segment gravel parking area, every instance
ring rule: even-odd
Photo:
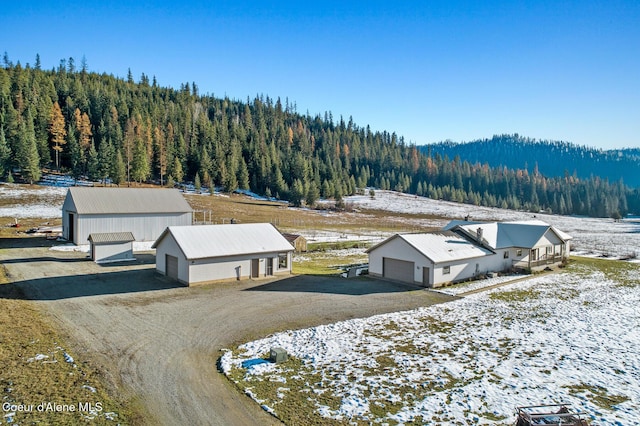
[[[94,359],[124,392],[137,397],[146,413],[149,425],[202,424],[223,425],[280,424],[277,420],[263,411],[252,401],[233,387],[217,369],[216,363],[223,349],[279,331],[335,322],[340,320],[411,309],[452,300],[452,296],[366,278],[352,280],[311,276],[293,276],[282,279],[234,282],[192,288],[180,287],[155,273],[153,255],[138,255],[135,262],[99,266],[89,260],[85,253],[57,252],[42,246],[42,240],[33,238],[14,244],[0,239],[0,261],[6,268],[13,285],[19,285],[28,297],[35,300],[56,319],[71,337],[77,353]]]

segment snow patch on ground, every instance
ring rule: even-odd
[[[0,217],[25,218],[58,218],[62,215],[61,210],[63,201],[68,188],[41,186],[28,187],[24,185],[0,183],[0,199],[2,199],[2,204],[0,207]]]
[[[257,357],[274,347],[282,347],[304,364],[295,374],[309,378],[310,397],[329,391],[343,402],[337,407],[318,406],[318,415],[336,419],[358,419],[378,423],[394,420],[401,423],[418,419],[438,419],[441,424],[479,424],[512,423],[515,406],[543,403],[569,402],[577,409],[587,412],[595,425],[636,424],[640,405],[640,285],[623,285],[593,270],[580,274],[566,272],[538,277],[448,303],[415,310],[346,321],[302,330],[288,331],[242,345],[237,352],[225,352],[220,363],[227,374],[247,359]],[[286,380],[287,366],[273,364],[269,369],[245,371],[245,379]],[[274,400],[259,400],[277,413],[282,394]],[[388,413],[381,417],[374,415],[371,409],[374,403]],[[626,278],[636,282],[640,280],[640,272],[635,270]],[[601,401],[608,398],[620,401],[609,407]],[[267,397],[252,394],[255,399]]]

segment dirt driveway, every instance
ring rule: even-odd
[[[179,287],[155,273],[152,255],[138,255],[138,262],[111,266],[99,266],[86,259],[86,254],[51,251],[36,240],[13,244],[7,240],[0,240],[0,262],[4,264],[14,285],[20,286],[28,297],[37,301],[58,320],[67,333],[74,339],[78,356],[92,356],[125,392],[137,396],[147,413],[146,425],[200,424],[223,425],[266,425],[279,423],[231,385],[215,366],[222,349],[278,331],[334,322],[340,320],[414,308],[451,300],[449,296],[369,279],[348,280],[308,276],[294,276],[276,281],[250,281],[191,288]]]

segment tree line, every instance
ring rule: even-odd
[[[242,189],[287,200],[296,205],[314,205],[320,197],[339,200],[365,187],[388,189],[439,199],[516,209],[597,216],[615,216],[637,211],[639,195],[620,182],[597,178],[581,179],[575,176],[546,177],[537,171],[490,166],[422,151],[392,132],[374,132],[342,117],[335,119],[330,112],[313,116],[299,113],[294,103],[261,95],[243,101],[200,94],[196,83],[183,83],[176,89],[158,85],[156,79],[143,74],[136,82],[130,70],[126,78],[90,72],[84,59],[78,67],[72,57],[49,70],[42,69],[38,56],[34,66],[11,62],[5,52],[0,73],[0,176],[8,180],[19,178],[26,182],[38,182],[43,169],[56,170],[96,181],[109,181],[116,185],[151,182],[166,186],[189,181],[199,186],[220,187],[227,192]]]
[[[493,167],[504,166],[515,169],[523,168],[531,172],[536,167],[545,176],[563,176],[567,173],[586,180],[593,175],[613,181],[623,180],[628,185],[634,188],[640,187],[640,148],[631,148],[603,150],[562,141],[539,140],[515,134],[501,134],[489,138],[460,143],[449,141],[426,145],[420,148],[425,152],[437,153],[453,158],[458,155],[469,162],[487,162]]]

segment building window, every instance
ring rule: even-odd
[[[518,249],[516,253],[516,254],[518,257],[522,256],[522,249]]]
[[[508,250],[504,252],[503,257],[505,259],[509,259],[510,254]]]
[[[448,274],[450,274],[450,266],[444,266],[443,269],[443,275]]]
[[[288,267],[288,254],[286,253],[282,253],[278,255],[278,268],[281,269],[287,269]]]

